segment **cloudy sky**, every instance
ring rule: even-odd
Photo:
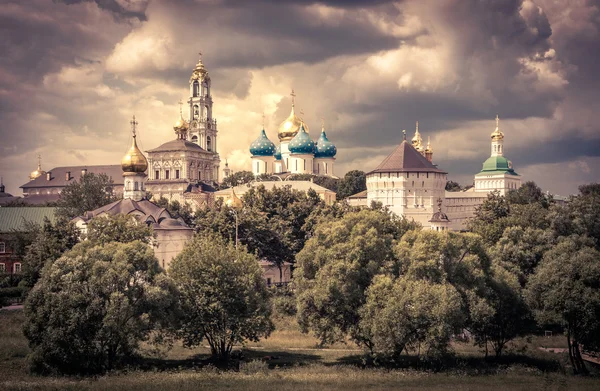
[[[36,156],[41,153],[43,169],[67,165],[118,164],[130,143],[129,120],[134,113],[139,121],[140,143],[145,151],[174,138],[172,125],[179,115],[178,100],[187,98],[189,77],[201,51],[212,81],[215,116],[219,124],[219,154],[235,170],[249,169],[249,143],[258,136],[264,111],[268,136],[275,142],[278,124],[289,114],[292,88],[296,91],[296,102],[316,139],[323,116],[330,139],[338,146],[337,175],[352,169],[371,170],[401,141],[403,128],[412,136],[416,120],[424,137],[431,137],[435,162],[449,173],[449,178],[468,185],[490,152],[489,139],[497,113],[505,139],[505,153],[525,180],[534,180],[545,190],[564,195],[575,192],[578,185],[600,179],[600,0],[251,0],[193,0],[169,1],[127,0],[0,0],[0,172],[8,191],[18,196],[29,172],[36,168]]]

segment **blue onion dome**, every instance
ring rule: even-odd
[[[281,149],[281,145],[277,145],[276,149],[275,150],[274,156],[276,160],[281,160],[282,158]]]
[[[323,128],[320,136],[316,143],[315,150],[315,158],[332,158],[337,154],[337,149],[333,143],[329,141],[326,135],[324,128]]]
[[[264,128],[259,137],[255,141],[251,143],[250,148],[250,153],[254,156],[273,156],[275,151],[275,147],[274,143],[270,141],[267,137]]]
[[[314,152],[315,144],[308,134],[305,129],[304,124],[302,124],[299,131],[290,142],[288,146],[289,150],[292,154],[313,154]]]

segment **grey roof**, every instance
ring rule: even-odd
[[[133,214],[140,221],[152,226],[155,230],[166,229],[178,229],[191,230],[181,219],[174,219],[165,208],[162,208],[148,200],[135,201],[129,198],[126,198],[109,204],[91,211],[86,212],[83,216],[78,217],[74,220],[81,219],[86,222],[95,217],[105,213],[109,215],[126,214],[124,215]]]
[[[157,152],[180,151],[185,150],[190,151],[210,153],[196,144],[192,142],[185,140],[180,139],[176,139],[165,143],[154,149],[150,150],[146,152]]]
[[[433,172],[446,174],[447,173],[439,169],[430,162],[408,142],[405,140],[389,155],[372,171],[366,174],[376,173],[393,172]]]
[[[440,211],[439,211],[435,213],[434,213],[432,217],[428,222],[448,223],[450,221],[447,215],[444,213]]]
[[[60,194],[32,194],[22,198],[21,201],[29,205],[41,205],[39,206],[45,205],[48,203],[52,203],[57,202],[60,198]]]
[[[281,188],[288,186],[292,189],[295,190],[306,192],[311,189],[319,193],[329,192],[335,194],[335,192],[309,181],[253,181],[251,183],[240,185],[234,187],[234,192],[240,196],[246,193],[251,188],[263,185],[268,190],[272,190],[277,187]],[[215,192],[215,195],[227,195],[231,194],[231,188],[227,188]]]
[[[87,169],[87,173],[102,174],[106,174],[112,179],[115,185],[124,185],[124,180],[121,173],[123,173],[120,165],[83,165],[81,166],[76,166],[56,167],[46,172],[51,172],[51,180],[47,181],[47,176],[43,175],[21,186],[24,189],[32,188],[55,187],[64,187],[77,180],[81,177],[82,170]],[[66,176],[66,172],[70,172],[71,179],[67,181]]]
[[[2,207],[0,210],[0,232],[9,232],[18,231],[24,228],[26,222],[32,222],[39,225],[42,225],[46,216],[51,222],[55,221],[54,213],[57,208],[49,207]]]
[[[10,203],[19,199],[21,197],[16,197],[9,193],[4,192],[4,188],[2,187],[0,187],[0,205],[6,205]]]
[[[365,190],[358,193],[349,196],[346,198],[367,198],[367,190]]]

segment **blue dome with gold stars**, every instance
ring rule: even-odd
[[[290,142],[288,146],[289,150],[292,154],[313,154],[315,149],[315,144],[306,131],[303,123],[299,131],[296,135]]]
[[[255,141],[251,143],[250,148],[250,153],[254,156],[273,156],[275,151],[275,147],[274,143],[270,141],[267,137],[264,128],[259,137]]]
[[[324,129],[323,129],[319,138],[317,141],[315,149],[315,158],[332,158],[337,154],[337,149],[333,143],[329,141],[327,137]]]

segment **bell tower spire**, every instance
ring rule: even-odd
[[[503,144],[504,134],[500,131],[499,126],[499,117],[500,116],[496,115],[496,127],[494,131],[491,135],[491,157],[499,156],[503,156]]]

